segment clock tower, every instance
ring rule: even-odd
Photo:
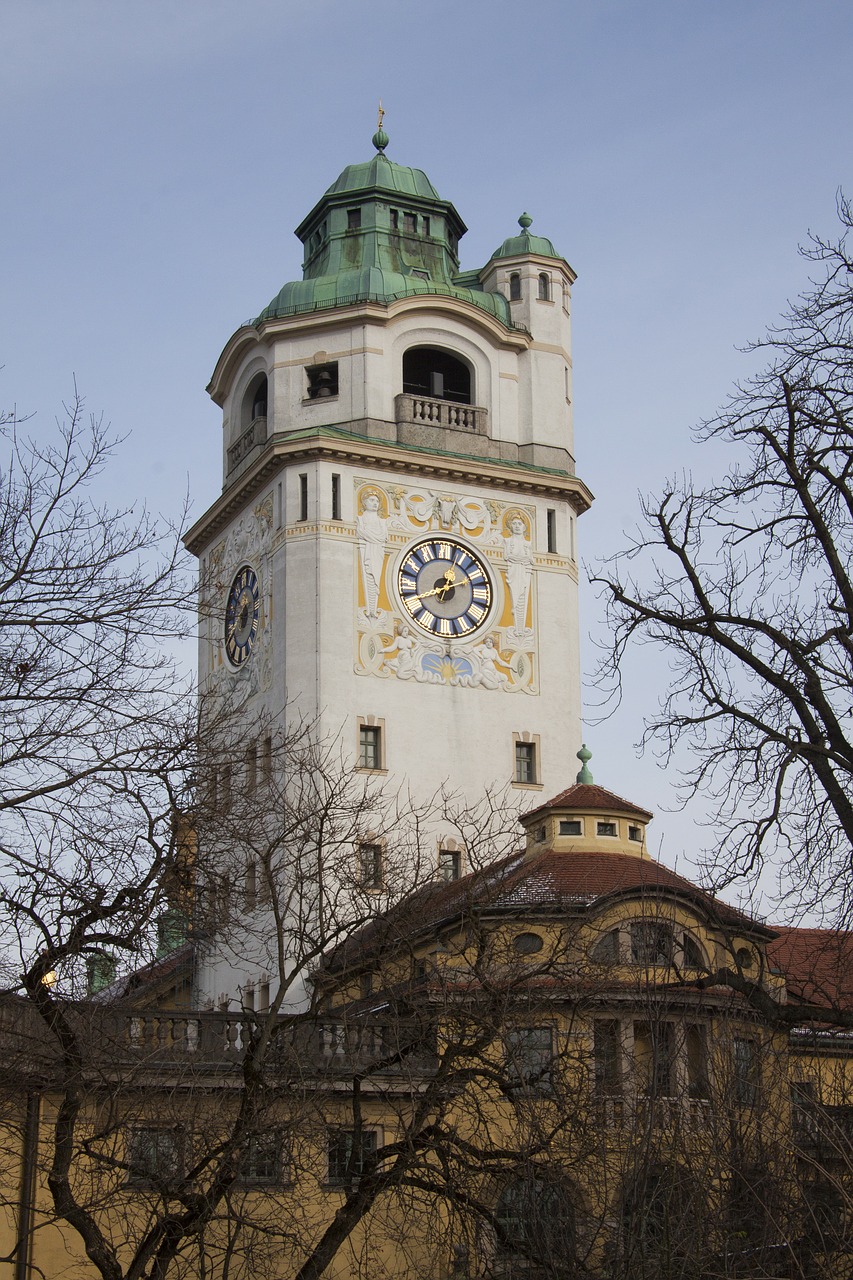
[[[458,246],[466,225],[423,172],[388,159],[388,136],[379,127],[371,160],[346,167],[295,231],[303,247],[302,278],[285,284],[259,315],[229,338],[207,390],[223,412],[223,492],[187,536],[201,566],[201,689],[224,695],[247,746],[260,760],[265,744],[251,742],[255,726],[299,721],[340,744],[346,762],[426,801],[444,786],[472,800],[497,787],[525,808],[561,790],[581,742],[576,521],[592,500],[574,468],[570,326],[571,267],[547,239],[532,233],[528,214],[482,268],[461,270]]]

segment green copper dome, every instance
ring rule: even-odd
[[[381,151],[369,161],[347,166],[325,193],[326,197],[353,192],[361,192],[371,189],[382,190],[429,200],[440,200],[438,193],[423,171],[390,161]],[[387,134],[383,134],[386,140],[387,146]]]
[[[503,258],[533,255],[561,259],[562,255],[558,253],[550,239],[530,234],[529,228],[533,219],[525,212],[518,220],[521,228],[521,233],[507,238],[495,252],[492,258]]]
[[[477,272],[459,272],[458,243],[467,228],[452,204],[442,199],[424,172],[389,160],[384,153],[389,136],[380,128],[372,139],[378,153],[368,161],[347,166],[295,231],[304,246],[303,279],[286,283],[255,321],[368,301],[386,303],[408,296],[439,295],[461,299],[489,313],[509,328],[513,327],[508,300],[502,293],[483,290]]]

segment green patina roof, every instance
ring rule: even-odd
[[[483,290],[477,272],[460,273],[457,246],[466,228],[452,204],[442,199],[424,172],[389,160],[383,152],[389,141],[382,129],[372,139],[378,153],[369,161],[347,166],[296,230],[305,247],[302,280],[287,282],[255,321],[366,301],[387,302],[410,296],[437,295],[452,297],[471,303],[513,329],[508,301],[502,293]],[[406,213],[418,220],[416,233],[407,228]]]
[[[532,220],[528,214],[524,213],[518,220],[521,228],[521,233],[507,238],[495,252],[492,258],[503,258],[532,255],[561,259],[562,255],[558,253],[553,244],[549,239],[531,234],[529,230]]]
[[[438,193],[425,173],[421,170],[391,162],[381,151],[368,162],[347,166],[325,193],[326,197],[347,192],[365,191],[369,189],[380,189],[428,200],[440,201]]]

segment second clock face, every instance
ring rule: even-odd
[[[243,566],[235,576],[228,594],[225,616],[225,646],[228,657],[233,665],[238,666],[247,660],[251,653],[258,631],[260,616],[260,600],[257,576],[249,566]]]
[[[491,580],[483,563],[478,556],[453,538],[429,538],[417,542],[406,553],[397,574],[397,589],[405,611],[417,626],[433,636],[450,639],[470,635],[484,625],[490,610],[493,595]]]

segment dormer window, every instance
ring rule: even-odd
[[[630,841],[643,842],[643,831],[642,826],[630,824],[628,827],[628,837]]]
[[[547,273],[540,273],[538,277],[538,296],[539,300],[550,301],[551,293],[550,278]]]
[[[617,837],[617,825],[615,821],[597,821],[597,835],[604,837]]]
[[[509,296],[511,301],[520,300],[522,296],[521,287],[521,278],[519,272],[512,272],[509,278]]]
[[[579,819],[573,819],[571,820],[560,820],[559,825],[559,836],[578,836],[582,834],[582,821]]]

